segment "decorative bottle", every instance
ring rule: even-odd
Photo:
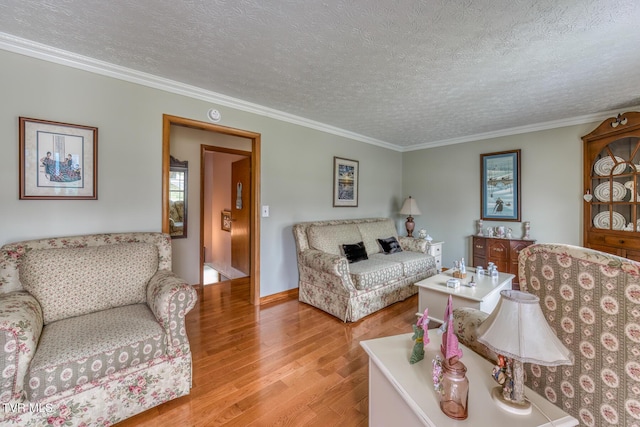
[[[491,273],[490,275],[492,279],[497,279],[499,277],[499,273],[496,265],[494,265],[493,264]]]
[[[442,389],[440,401],[440,408],[448,417],[458,420],[465,420],[468,416],[468,400],[469,382],[466,374],[467,367],[455,357],[449,359],[445,359],[442,363],[443,370],[442,379]]]

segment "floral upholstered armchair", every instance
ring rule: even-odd
[[[574,353],[575,361],[571,366],[548,367],[535,364],[525,364],[527,386],[579,420],[581,426],[594,427],[617,426],[640,427],[640,263],[616,256],[586,248],[560,244],[536,244],[521,250],[519,257],[520,289],[540,297],[540,305],[547,321],[563,344]],[[476,341],[476,327],[489,315],[469,308],[454,311],[456,332],[462,343],[495,360],[495,354],[487,354],[484,346]]]
[[[193,307],[197,298],[195,290],[171,272],[171,243],[168,235],[160,233],[119,233],[34,240],[8,244],[0,248],[0,413],[0,426],[35,426],[56,425],[73,426],[110,425],[167,401],[189,393],[191,386],[191,354],[185,326],[185,316]]]
[[[184,201],[169,201],[169,215],[170,235],[182,235],[184,232]]]

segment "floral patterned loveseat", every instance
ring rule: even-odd
[[[419,292],[414,283],[436,274],[435,258],[427,252],[427,240],[399,236],[393,220],[386,218],[370,218],[368,219],[334,220],[298,223],[292,227],[296,243],[299,275],[299,300],[314,306],[347,322],[352,322],[398,301],[403,300]],[[363,243],[369,259],[350,263],[341,251],[341,245]],[[403,251],[393,253],[383,253],[377,239],[387,239],[394,236]]]
[[[194,306],[197,296],[195,290],[171,272],[171,243],[168,235],[160,233],[122,233],[90,235],[36,240],[5,244],[0,251],[0,426],[75,426],[110,425],[167,401],[189,393],[191,386],[191,354],[185,327],[185,316]]]
[[[526,385],[577,419],[581,426],[594,427],[617,426],[640,427],[640,263],[616,256],[577,246],[554,244],[535,244],[521,251],[519,257],[519,277],[521,290],[538,295],[543,312],[549,324],[564,344],[575,355],[575,363],[571,366],[548,367],[525,363]],[[489,315],[467,308],[454,310],[456,332],[461,342],[486,356],[486,347],[476,342],[475,328]]]

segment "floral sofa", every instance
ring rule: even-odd
[[[575,355],[575,363],[571,366],[547,367],[525,363],[526,385],[577,419],[581,426],[594,427],[617,426],[640,427],[640,263],[612,255],[581,247],[556,244],[535,244],[521,251],[519,257],[519,277],[521,290],[535,294],[540,298],[541,307],[549,324],[561,340]],[[487,354],[484,346],[476,342],[476,327],[489,315],[469,308],[454,311],[456,332],[462,343],[495,360],[495,354]]]
[[[299,278],[299,300],[314,306],[347,322],[356,321],[395,302],[403,300],[417,293],[417,288],[413,283],[436,274],[435,258],[427,253],[427,244],[425,240],[399,236],[393,220],[386,218],[371,218],[369,219],[335,220],[299,223],[294,225],[293,232],[296,243]],[[344,245],[352,245],[362,243],[366,251],[367,259],[350,263],[344,253]],[[392,253],[384,253],[378,240],[393,238],[399,243],[401,251],[396,250]]]
[[[160,233],[122,233],[89,235],[26,241],[3,245],[0,252],[0,426],[75,426],[110,425],[167,401],[189,393],[191,386],[191,354],[185,327],[185,316],[196,302],[196,291],[171,272],[171,243],[168,235]]]

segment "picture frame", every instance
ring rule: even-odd
[[[333,200],[333,207],[358,207],[359,172],[359,161],[337,157],[334,157]]]
[[[231,211],[229,210],[225,210],[221,211],[221,230],[226,231],[230,232],[232,223],[231,216]]]
[[[98,127],[71,124],[23,117],[19,117],[19,200],[97,200],[97,157]]]
[[[519,222],[521,217],[521,179],[520,174],[521,158],[521,149],[479,155],[480,156],[481,166],[481,219],[493,221],[510,221]]]

